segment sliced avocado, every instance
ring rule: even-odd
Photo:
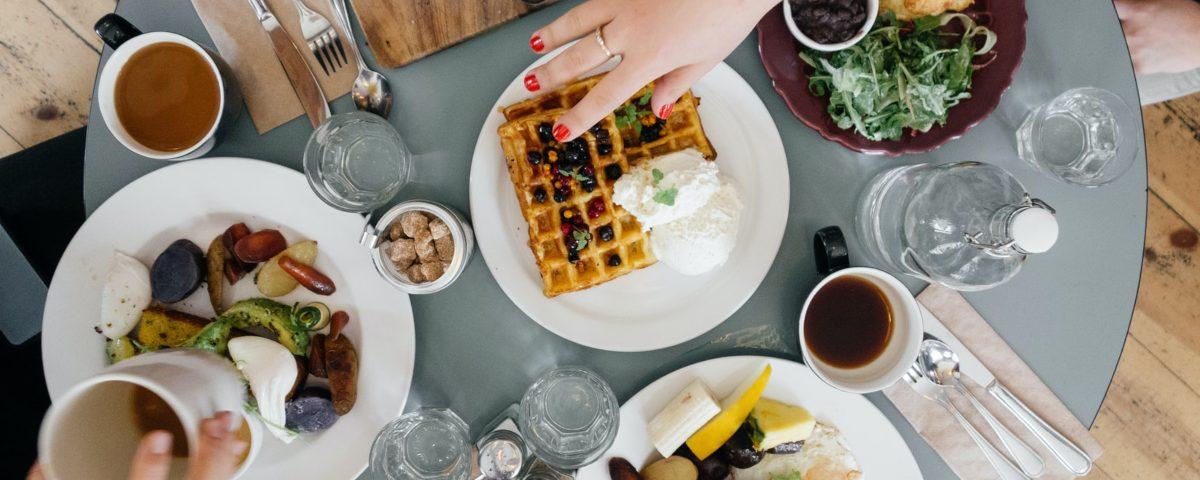
[[[247,329],[253,326],[259,326],[275,334],[279,343],[285,347],[293,354],[299,356],[306,356],[310,339],[309,332],[294,321],[292,315],[293,307],[265,298],[254,298],[237,302],[226,310],[218,319],[231,321],[233,327],[240,329]]]
[[[221,355],[225,355],[227,351],[227,344],[231,334],[231,320],[220,318],[205,326],[201,331],[189,339],[181,345],[183,347],[207,350]]]

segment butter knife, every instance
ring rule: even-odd
[[[1040,442],[1064,467],[1077,476],[1085,476],[1091,469],[1094,461],[1077,446],[1048,424],[1043,419],[1030,409],[1003,385],[994,376],[973,353],[962,344],[925,306],[921,304],[920,309],[924,318],[924,326],[926,333],[945,343],[958,355],[960,362],[960,372],[981,385],[1024,425]]]
[[[328,103],[313,73],[298,49],[269,8],[263,0],[248,0],[262,26],[271,40],[272,46],[305,112],[314,128],[330,116]]]

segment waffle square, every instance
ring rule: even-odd
[[[529,152],[543,153],[551,149],[561,150],[567,147],[538,133],[538,126],[551,125],[595,85],[599,77],[583,79],[543,96],[521,102],[501,109],[508,121],[498,129],[508,169],[521,210],[528,224],[529,244],[543,280],[543,293],[548,297],[592,287],[657,262],[637,218],[612,201],[613,185],[618,177],[643,160],[688,148],[695,148],[711,160],[716,156],[701,126],[696,108],[699,101],[688,92],[677,103],[671,119],[654,127],[662,130],[659,138],[643,142],[635,126],[623,125],[619,129],[616,114],[610,114],[580,138],[587,143],[587,157],[582,163],[592,167],[595,186],[589,192],[579,177],[568,178],[553,174],[559,164],[544,157],[537,166],[528,160]],[[587,245],[577,251],[577,259],[572,259],[567,237],[576,233],[581,218],[586,225]],[[603,212],[593,218],[588,214],[594,201],[603,204]],[[569,194],[555,197],[556,183],[568,186]],[[648,86],[630,100],[635,103],[653,88]],[[612,230],[612,238],[605,241],[600,233],[605,227]],[[600,154],[601,143],[611,143],[611,152]],[[619,168],[619,173],[611,178],[608,171]],[[568,221],[563,215],[579,216]]]

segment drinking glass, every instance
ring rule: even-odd
[[[374,475],[391,480],[466,480],[471,470],[471,448],[468,425],[452,411],[447,409],[423,408],[403,415],[386,425],[375,439],[370,452],[370,468]]]
[[[531,385],[520,402],[518,420],[530,450],[547,464],[565,470],[573,470],[591,463],[599,458],[614,442],[619,422],[619,405],[609,385],[595,373],[583,367],[560,367],[545,373]]]
[[[411,155],[399,133],[383,118],[373,114],[357,111],[331,116],[312,133],[305,148],[303,162],[306,176],[311,187],[323,201],[337,209],[350,212],[367,212],[387,204],[409,180],[412,160]]]
[[[1018,153],[1022,159],[1044,174],[1068,183],[1088,187],[1096,187],[1109,183],[1124,174],[1132,165],[1138,149],[1136,142],[1136,123],[1133,110],[1121,98],[1109,91],[1092,87],[1084,87],[1066,91],[1048,103],[1039,107],[1029,114],[1017,131]]]

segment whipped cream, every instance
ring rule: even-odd
[[[692,215],[707,204],[710,198],[720,187],[717,164],[706,160],[696,149],[688,149],[647,160],[632,168],[614,184],[613,200],[637,217],[644,231]]]
[[[741,210],[743,205],[736,187],[725,181],[704,206],[693,214],[654,228],[650,237],[650,242],[655,255],[674,270],[686,275],[701,275],[724,264],[735,247]]]

